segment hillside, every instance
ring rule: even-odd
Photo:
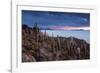
[[[52,37],[51,37],[48,35],[47,34],[45,29],[45,33],[42,33],[40,29],[39,29],[37,25],[36,26],[32,28],[33,27],[28,27],[28,26],[23,24],[22,27],[22,62],[33,62],[48,61],[52,61],[67,60],[78,60],[89,59],[90,57],[90,44],[89,44],[84,40],[73,37],[67,37],[69,38],[63,37],[59,37],[61,36],[54,37],[52,33]]]

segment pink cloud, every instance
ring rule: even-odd
[[[90,30],[90,28],[88,27],[77,27],[65,26],[54,26],[50,28],[53,28],[51,29],[60,30]]]

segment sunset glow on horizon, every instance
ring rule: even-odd
[[[65,26],[59,26],[61,27],[57,26],[53,26],[55,27],[51,27],[51,29],[56,30],[90,30],[90,27],[77,27]]]

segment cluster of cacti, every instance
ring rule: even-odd
[[[40,31],[37,25],[34,25],[36,26],[32,28],[25,25],[23,25],[22,28],[22,61],[24,62],[28,62],[43,61],[49,61],[64,60],[73,60],[88,59],[90,58],[90,47],[89,47],[90,45],[86,42],[83,40],[78,39],[73,37],[67,37],[69,38],[64,37],[60,37],[58,34],[58,36],[54,36],[53,32],[52,35],[53,36],[49,36],[46,32],[46,29],[44,33]]]

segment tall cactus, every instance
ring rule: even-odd
[[[61,44],[59,36],[57,34],[57,41],[58,47],[57,51],[61,50]]]
[[[57,52],[55,50],[55,43],[54,38],[54,34],[52,32],[52,36],[51,43],[53,53]]]
[[[44,39],[46,42],[46,36],[47,38],[46,34],[47,36],[46,31],[45,29],[44,35]]]
[[[37,46],[34,48],[38,50],[38,43],[39,37],[38,39],[39,33],[39,29],[37,23],[35,23],[33,29],[33,30],[35,34],[34,33],[35,37],[35,40],[36,44],[35,45]]]

